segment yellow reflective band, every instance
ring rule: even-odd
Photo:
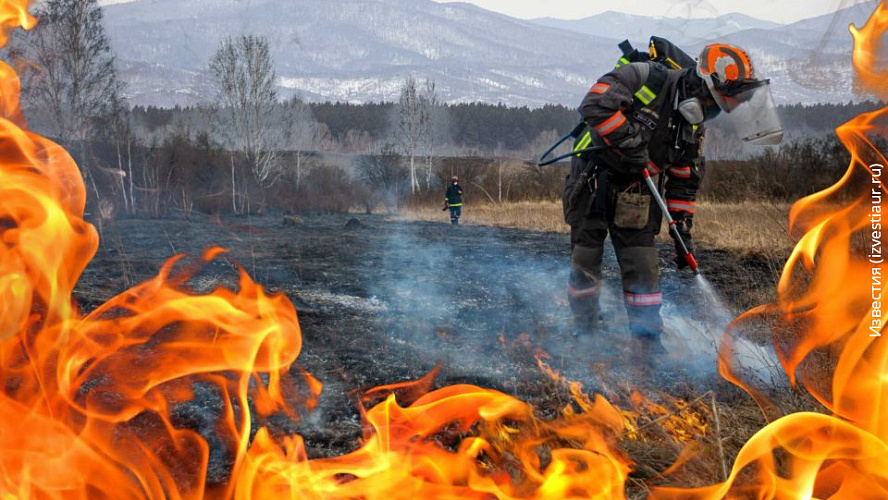
[[[615,67],[618,68],[622,67],[623,65],[630,64],[630,62],[627,58],[623,57],[621,57]]]
[[[681,66],[675,61],[671,58],[668,58],[667,56],[666,60],[673,68],[674,69],[679,70],[677,69],[681,69]]]
[[[590,145],[592,141],[591,133],[589,130],[583,137],[574,149],[574,152],[584,149]],[[577,154],[576,156],[578,157],[581,155]]]
[[[577,151],[586,147],[584,145],[585,143],[586,145],[587,141],[591,141],[591,132],[587,131],[587,132],[583,137],[577,144],[574,149],[574,151]]]
[[[459,204],[449,204],[449,207],[461,207],[462,205],[462,203],[457,203]]]
[[[695,124],[696,125],[692,125],[692,129],[693,131],[697,131],[699,127],[699,125]]]
[[[639,91],[634,94],[643,104],[647,105],[651,103],[656,98],[656,94],[654,93],[645,85]]]

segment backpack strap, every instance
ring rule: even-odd
[[[653,36],[650,39],[649,49],[650,59],[663,64],[673,69],[691,68],[696,66],[696,60],[670,41],[661,37]]]
[[[666,67],[661,64],[652,62],[649,66],[650,70],[647,78],[640,89],[634,95],[634,100],[637,107],[643,107],[648,105],[655,100],[664,87],[668,78],[668,71]]]
[[[618,48],[620,48],[624,56],[630,54],[635,50],[630,42],[626,39],[618,44]]]
[[[640,52],[632,46],[632,45],[627,39],[617,45],[622,50],[622,55],[614,67],[618,68],[631,63],[645,61],[649,59],[648,54]]]

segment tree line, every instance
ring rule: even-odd
[[[97,213],[160,216],[198,212],[240,214],[273,210],[371,210],[436,199],[450,175],[460,175],[481,201],[497,202],[557,198],[562,175],[558,168],[538,169],[532,160],[579,120],[575,109],[555,104],[533,109],[500,104],[439,102],[435,81],[405,76],[397,101],[381,103],[308,103],[296,97],[284,100],[277,92],[275,67],[266,38],[256,33],[225,38],[205,66],[216,90],[211,101],[202,106],[165,108],[132,106],[125,100],[126,87],[116,73],[114,52],[102,24],[102,10],[96,0],[46,0],[37,5],[38,27],[19,34],[4,56],[20,63],[25,111],[32,128],[57,140],[74,154],[90,190],[90,210]],[[834,142],[817,142],[839,124],[882,103],[784,105],[778,109],[792,141],[783,148],[751,151],[738,146],[716,122],[708,135],[708,155],[724,165],[710,182],[713,197],[757,196],[765,191],[778,198],[806,192],[813,178],[823,183],[820,173],[796,181],[792,162],[822,163],[817,158],[841,159]],[[761,185],[750,185],[750,171]]]
[[[470,103],[448,104],[439,104],[443,116],[440,151],[444,155],[459,155],[468,156],[501,154],[515,157],[540,152],[540,146],[550,144],[549,140],[569,131],[578,120],[579,116],[576,110],[562,105],[546,105],[540,108],[509,107],[502,104]],[[386,142],[392,141],[390,119],[398,104],[392,102],[375,102],[360,104],[341,102],[305,103],[320,129],[319,151],[361,154],[382,150]],[[872,101],[857,102],[778,105],[778,113],[788,133],[794,136],[817,136],[831,133],[834,128],[864,112],[883,107],[884,103]],[[146,136],[195,122],[193,117],[204,112],[200,107],[176,107],[134,106],[131,111]],[[729,156],[730,152],[715,156]]]

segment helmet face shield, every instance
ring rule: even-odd
[[[729,115],[741,139],[754,144],[767,145],[779,144],[782,140],[783,130],[777,115],[768,80],[762,78],[753,71],[752,62],[747,53],[738,47],[724,44],[713,44],[704,48],[698,61],[697,74],[705,83],[718,107]]]
[[[779,119],[768,81],[761,81],[756,85],[750,86],[729,96],[723,96],[731,121],[741,139],[752,144],[763,145],[774,145],[782,143],[783,129]]]

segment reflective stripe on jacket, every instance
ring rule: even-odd
[[[665,190],[671,212],[693,213],[697,191],[704,175],[704,160],[702,156],[704,126],[690,126],[674,109],[679,79],[685,70],[668,70],[666,80],[656,94],[651,87],[652,63],[646,62],[631,63],[627,61],[603,76],[592,86],[580,105],[579,112],[590,128],[595,129],[606,142],[618,150],[636,148],[644,143],[652,162],[665,172],[667,179]],[[579,150],[584,146],[580,137]]]
[[[447,189],[445,196],[445,200],[450,207],[457,207],[462,205],[462,198],[463,192],[461,188],[458,184],[451,184]]]

